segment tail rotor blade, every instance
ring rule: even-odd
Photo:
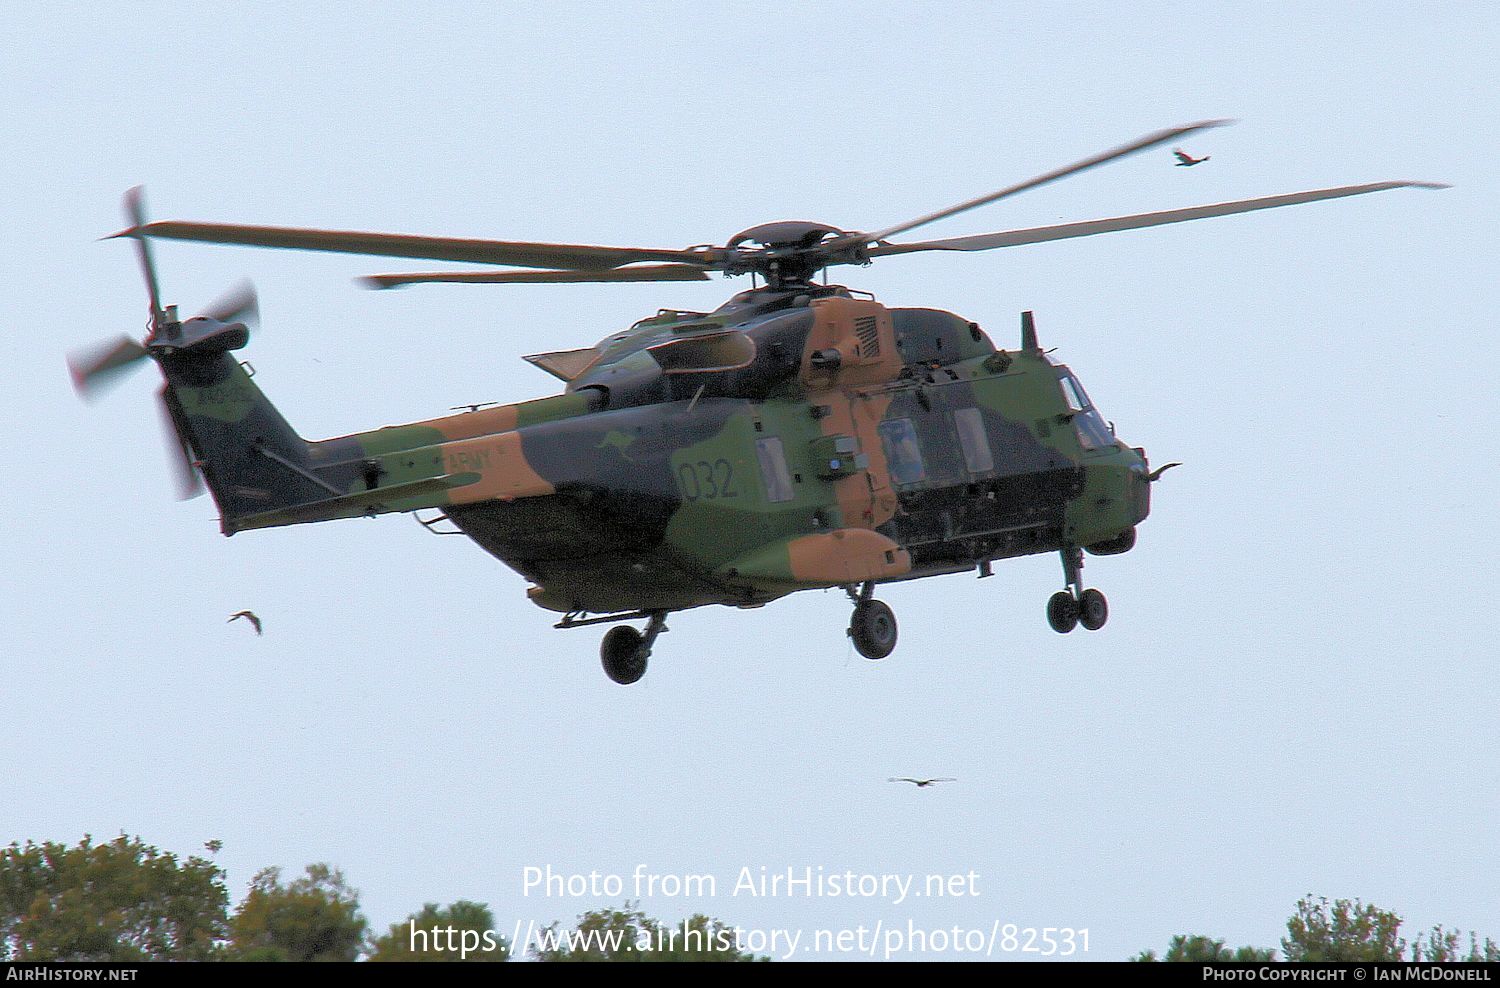
[[[139,261],[147,288],[154,331],[164,320],[164,311],[161,304],[158,282],[152,253],[148,239],[136,232],[146,224],[143,186],[136,186],[127,191],[124,197],[124,205],[126,216],[131,225],[126,235],[131,235],[136,242]]]
[[[71,354],[67,361],[74,386],[79,395],[87,401],[96,397],[106,388],[122,379],[124,372],[146,357],[148,351],[141,344],[127,336],[122,335],[118,339],[107,341],[87,350]]]
[[[172,465],[178,500],[192,499],[203,493],[203,483],[180,425],[178,411],[164,386],[158,393],[158,406],[161,413],[169,460]]]
[[[254,284],[247,280],[239,283],[219,297],[201,315],[223,323],[241,322],[252,328],[258,319],[258,302]]]

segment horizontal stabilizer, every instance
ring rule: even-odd
[[[527,355],[522,358],[533,365],[566,382],[570,382],[579,376],[596,361],[599,355],[597,348],[587,348]]]

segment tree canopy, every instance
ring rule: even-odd
[[[733,929],[720,921],[697,913],[679,924],[668,925],[627,904],[622,909],[601,909],[584,913],[571,930],[562,930],[556,922],[540,933],[530,951],[535,960],[550,962],[623,962],[639,961],[662,962],[741,962],[768,960],[738,949]]]
[[[1287,921],[1287,936],[1280,940],[1286,960],[1296,962],[1353,961],[1399,961],[1404,959],[1406,941],[1399,936],[1402,919],[1393,912],[1355,900],[1315,898],[1310,895],[1298,901],[1295,914]]]
[[[1465,935],[1457,931],[1449,931],[1440,925],[1434,927],[1411,945],[1411,961],[1448,963],[1457,962],[1479,962],[1500,963],[1500,947],[1494,940],[1486,938],[1481,942],[1478,935],[1472,931]]]
[[[35,960],[92,962],[114,961],[203,960],[213,957],[226,933],[228,896],[222,871],[210,861],[196,856],[183,860],[124,834],[107,843],[95,844],[87,834],[75,847],[56,842],[12,844],[0,852],[0,960]]]
[[[1287,935],[1280,940],[1283,959],[1289,962],[1406,961],[1450,962],[1461,961],[1500,961],[1500,947],[1492,940],[1435,926],[1410,944],[1399,935],[1403,920],[1397,913],[1354,899],[1329,899],[1307,895],[1297,902],[1294,915],[1287,920]],[[1229,950],[1222,941],[1203,936],[1174,936],[1164,957],[1150,949],[1133,958],[1139,961],[1275,961],[1276,950],[1247,947]]]
[[[237,960],[282,961],[354,961],[363,950],[368,923],[359,910],[358,891],[347,886],[341,872],[325,864],[311,864],[303,876],[283,885],[279,868],[266,868],[254,876],[250,889],[230,923],[230,955]]]
[[[1132,959],[1137,961],[1196,962],[1230,961],[1253,962],[1275,960],[1275,950],[1245,946],[1234,949],[1228,948],[1223,940],[1199,935],[1177,935],[1172,938],[1165,955],[1158,957],[1154,950],[1148,950]]]
[[[510,958],[511,944],[496,932],[493,915],[486,905],[465,900],[460,900],[443,909],[434,903],[426,903],[421,911],[412,914],[404,921],[391,925],[388,933],[374,940],[368,960],[381,962],[434,961],[498,962]]]
[[[18,842],[0,849],[0,961],[126,962],[183,960],[334,961],[504,961],[518,948],[497,932],[494,915],[486,904],[461,899],[445,907],[430,902],[372,940],[357,893],[332,865],[312,863],[301,876],[284,883],[278,867],[258,871],[238,907],[231,915],[224,871],[213,861],[197,855],[183,859],[124,834],[104,844],[86,835],[78,844]],[[1491,939],[1436,925],[1407,942],[1398,913],[1356,900],[1306,896],[1297,902],[1280,943],[1281,959],[1291,962],[1363,961],[1500,962],[1500,947]],[[767,961],[740,948],[732,926],[698,913],[676,924],[659,921],[627,902],[620,908],[602,908],[581,914],[572,928],[555,923],[528,938],[529,955],[538,961]],[[1222,938],[1185,934],[1172,937],[1163,955],[1148,949],[1133,960],[1178,962],[1277,961],[1277,949],[1246,946],[1231,949]],[[223,849],[221,840],[203,844],[211,856]]]

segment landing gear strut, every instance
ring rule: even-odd
[[[605,673],[612,681],[624,685],[635,683],[645,674],[649,657],[656,637],[667,630],[665,626],[666,611],[657,611],[651,613],[644,633],[626,625],[616,626],[606,633],[601,644],[601,660]]]
[[[847,633],[852,640],[856,650],[867,659],[876,660],[885,658],[894,650],[898,635],[897,623],[891,607],[873,597],[874,582],[865,582],[857,593],[852,586],[844,588],[855,605]]]
[[[1067,588],[1052,595],[1047,606],[1048,621],[1053,630],[1063,634],[1069,633],[1080,623],[1088,631],[1096,631],[1103,627],[1108,617],[1108,604],[1104,594],[1096,589],[1083,589],[1081,575],[1083,565],[1081,549],[1075,546],[1065,546],[1061,553]]]

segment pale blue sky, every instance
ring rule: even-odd
[[[1,18],[0,358],[4,368],[0,626],[0,841],[130,834],[185,854],[218,837],[236,900],[257,867],[337,863],[380,928],[429,901],[488,901],[501,922],[565,919],[605,901],[523,897],[522,868],[715,873],[718,898],[644,902],[669,919],[700,909],[741,925],[806,929],[890,923],[1088,927],[1092,959],[1118,959],[1187,931],[1273,946],[1299,895],[1360,896],[1408,916],[1500,935],[1500,738],[1492,625],[1497,470],[1494,299],[1500,17],[1490,4],[898,4],[759,4],[132,5],[123,13],[67,4],[11,4]],[[1062,572],[1050,555],[881,591],[902,622],[898,652],[879,664],[851,654],[842,593],[805,593],[753,612],[708,609],[676,616],[641,685],[621,689],[600,672],[596,630],[556,632],[513,573],[462,539],[434,538],[399,516],[219,537],[211,501],[172,501],[147,372],[91,407],[74,400],[62,363],[67,350],[144,324],[144,296],[129,245],[96,239],[121,227],[120,194],[144,182],[154,217],[670,247],[720,241],[757,222],[798,217],[866,230],[920,215],[1157,129],[1213,116],[1242,121],[1185,143],[1211,163],[1180,170],[1161,149],[923,230],[949,236],[1383,179],[1447,180],[1448,192],[1404,191],[1172,227],[981,254],[901,256],[839,276],[891,304],[948,308],[1011,346],[1024,308],[1127,440],[1185,466],[1162,481],[1136,551],[1086,566],[1113,609],[1103,633],[1054,635],[1042,611]],[[539,397],[554,384],[519,355],[588,344],[661,307],[710,308],[743,285],[432,287],[368,294],[349,280],[401,262],[171,244],[157,252],[165,296],[189,313],[243,275],[259,285],[264,326],[244,352],[270,396],[309,439],[428,417],[459,403]],[[729,897],[737,869],[809,865],[841,872],[978,872],[980,897],[903,903]],[[884,782],[907,773],[958,777],[951,787],[921,791]],[[223,618],[248,606],[266,620],[264,639]]]

